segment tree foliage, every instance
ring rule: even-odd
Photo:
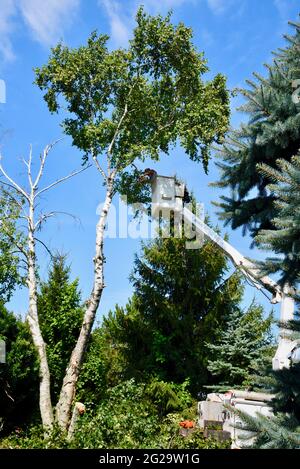
[[[109,50],[107,46],[108,36],[93,32],[87,41],[87,45],[72,49],[61,44],[53,48],[47,64],[36,70],[36,84],[44,93],[44,98],[51,113],[57,113],[63,110],[63,131],[71,137],[73,145],[83,152],[83,162],[92,161],[101,175],[106,188],[105,199],[96,230],[93,285],[85,310],[81,329],[67,368],[56,409],[56,417],[61,427],[67,429],[70,422],[72,404],[81,368],[104,287],[104,229],[114,193],[122,182],[123,177],[136,174],[136,160],[143,162],[147,157],[157,161],[162,153],[168,154],[172,147],[180,143],[188,157],[195,161],[201,161],[207,171],[210,145],[214,142],[220,143],[228,127],[229,111],[228,95],[224,76],[218,74],[210,81],[204,82],[202,76],[208,69],[203,55],[197,51],[193,44],[191,30],[181,23],[175,26],[171,22],[171,14],[165,17],[148,15],[140,7],[136,16],[136,26],[127,49]],[[133,178],[133,186],[127,185],[126,190],[132,198],[135,189],[140,189]],[[51,420],[51,414],[46,420]]]
[[[233,206],[231,202],[223,207],[233,225],[250,224],[257,244],[262,248],[273,252],[274,256],[261,263],[262,270],[273,273],[279,273],[281,283],[298,287],[300,266],[299,259],[300,250],[299,245],[300,159],[298,151],[300,147],[299,130],[300,109],[298,103],[292,100],[290,87],[293,80],[299,78],[300,69],[299,64],[300,24],[294,24],[295,35],[286,37],[289,43],[288,47],[279,53],[277,62],[270,68],[268,80],[261,80],[260,96],[267,105],[260,115],[253,113],[253,119],[247,128],[262,129],[252,135],[256,137],[253,146],[245,145],[245,155],[235,167],[241,169],[243,163],[245,174],[250,170],[245,161],[252,161],[253,167],[252,175],[262,184],[260,212],[250,211],[241,222],[237,222],[238,216],[242,214],[247,204],[253,204],[257,200],[253,199],[243,201],[254,184],[240,195],[235,218],[234,210],[229,213]],[[264,448],[300,448],[300,363],[294,360],[295,355],[299,354],[300,330],[299,314],[297,313],[294,320],[281,326],[290,332],[290,339],[294,340],[295,350],[291,354],[290,367],[271,372],[267,380],[268,390],[276,395],[270,404],[275,414],[271,417],[259,416],[255,418],[238,411],[243,426],[253,437],[253,447]],[[230,170],[224,169],[223,174],[224,186],[230,180]],[[254,99],[257,95],[258,87],[252,95],[252,109]],[[251,152],[257,146],[257,153]],[[264,213],[265,217],[259,218]]]
[[[219,205],[221,209],[220,215],[232,228],[243,227],[244,231],[248,229],[252,236],[256,236],[260,229],[273,229],[274,225],[272,221],[277,213],[277,207],[273,204],[277,197],[275,193],[268,191],[266,187],[269,183],[269,178],[258,169],[258,165],[264,163],[275,169],[278,158],[290,161],[300,147],[300,104],[294,101],[292,97],[294,90],[292,86],[293,81],[299,79],[300,73],[299,61],[300,55],[300,24],[293,24],[295,32],[294,36],[286,36],[288,44],[286,49],[280,50],[275,54],[276,58],[271,65],[266,65],[267,74],[266,78],[254,72],[255,80],[246,80],[250,88],[239,90],[245,99],[245,104],[239,109],[244,113],[248,114],[249,118],[247,122],[241,124],[239,129],[230,132],[225,143],[220,150],[220,180],[216,185],[223,188],[229,188],[232,192],[232,197],[222,196]]]
[[[271,333],[272,315],[264,319],[264,315],[263,308],[255,303],[252,303],[248,310],[244,312],[239,308],[233,311],[220,334],[220,338],[214,343],[208,344],[207,346],[211,353],[208,363],[208,369],[212,374],[218,378],[218,383],[215,387],[219,389],[223,388],[227,390],[234,387],[248,387],[255,384],[255,375],[265,369],[267,365],[271,363],[271,358],[274,351],[274,346]]]
[[[19,256],[17,252],[16,243],[22,243],[21,237],[18,232],[16,224],[18,217],[19,209],[12,197],[0,184],[0,301],[4,302],[9,301],[15,287],[22,282],[22,278],[20,274],[20,267]]]
[[[274,181],[268,188],[277,196],[276,204],[278,213],[274,221],[275,230],[261,230],[256,239],[263,249],[267,249],[274,252],[278,257],[271,257],[260,264],[266,272],[278,272],[281,276],[281,282],[290,284],[297,288],[299,281],[299,253],[299,204],[300,198],[299,173],[299,154],[289,162],[282,160],[278,161],[279,169],[274,169],[265,164],[260,166],[261,171],[270,179]],[[266,380],[267,390],[276,396],[271,402],[271,406],[274,412],[274,416],[270,418],[262,416],[255,418],[250,417],[243,413],[239,414],[242,421],[241,427],[248,431],[253,440],[252,446],[256,448],[300,448],[300,363],[294,363],[291,359],[290,367],[270,372]],[[295,313],[295,319],[281,326],[290,332],[290,337],[294,342],[296,350],[300,342],[300,326],[299,313]]]
[[[78,289],[78,279],[70,281],[70,267],[66,265],[66,257],[62,255],[56,255],[53,260],[48,279],[46,282],[42,282],[38,296],[38,311],[42,334],[47,345],[46,350],[51,377],[53,397],[56,398],[60,389],[65,371],[73,348],[75,344],[81,325],[83,313],[81,302],[81,295]]]
[[[196,406],[185,385],[176,385],[156,380],[150,384],[138,383],[132,379],[123,382],[108,390],[107,396],[98,407],[93,418],[85,418],[75,437],[76,447],[103,448],[170,448],[226,448],[226,443],[222,444],[204,439],[202,432],[197,431],[191,438],[183,438],[179,433],[179,422],[186,417],[196,419]]]
[[[202,431],[198,429],[186,437],[181,436],[179,422],[187,418],[195,420],[196,416],[196,404],[187,390],[185,384],[177,385],[155,381],[156,392],[152,394],[151,384],[139,383],[132,379],[124,381],[118,385],[108,389],[107,395],[92,413],[88,412],[82,419],[75,435],[72,441],[67,441],[56,428],[47,440],[41,439],[41,428],[33,427],[19,438],[13,435],[0,443],[1,448],[48,448],[117,449],[221,449],[228,448],[229,442],[218,442],[204,437]],[[169,409],[162,412],[161,403],[169,401],[170,395],[176,400]]]
[[[30,333],[27,324],[10,312],[0,302],[0,338],[6,341],[6,363],[0,365],[0,417],[4,419],[3,426],[3,432],[7,432],[17,425],[21,425],[32,420],[34,414],[37,408],[38,401],[37,397],[38,381],[38,361],[36,351],[31,339]]]
[[[168,153],[170,147],[179,140],[190,158],[197,161],[201,159],[206,169],[208,162],[208,148],[213,141],[220,142],[228,127],[229,109],[228,96],[225,86],[225,78],[219,74],[211,81],[203,82],[201,78],[208,68],[202,54],[197,52],[192,42],[192,31],[181,22],[175,27],[171,22],[171,16],[148,16],[141,7],[136,16],[137,24],[127,49],[108,50],[107,45],[108,36],[93,32],[88,40],[87,46],[71,49],[60,44],[53,49],[47,65],[36,69],[36,84],[45,92],[44,98],[51,112],[59,112],[63,101],[69,114],[63,121],[64,131],[71,136],[75,145],[84,152],[86,159],[89,155],[102,157],[100,165],[105,155],[111,156],[110,164],[120,172],[137,158],[144,160],[147,156],[158,160],[160,152]]]
[[[271,402],[271,406],[275,415],[270,418],[259,416],[255,419],[249,418],[244,414],[240,414],[242,423],[254,438],[253,446],[260,448],[275,448],[300,449],[300,363],[291,361],[289,368],[285,368],[271,372],[269,376],[268,391],[274,394],[275,398]],[[291,330],[293,339],[299,346],[300,340],[300,326],[299,313],[297,313],[295,319],[284,327]]]
[[[209,378],[207,367],[208,352],[205,343],[215,341],[219,335],[220,326],[225,324],[232,310],[236,308],[242,296],[242,288],[239,276],[235,274],[226,280],[227,264],[225,257],[212,243],[206,242],[200,250],[189,250],[185,248],[185,238],[160,238],[147,245],[143,245],[141,257],[136,257],[133,273],[131,277],[134,287],[134,295],[125,308],[118,307],[105,318],[103,326],[112,339],[114,345],[126,360],[127,376],[142,379],[147,375],[156,375],[160,380],[173,381],[181,384],[186,378],[190,378],[192,389],[199,390],[199,386],[206,384]]]
[[[287,414],[281,413],[271,418],[260,414],[258,414],[254,417],[239,410],[235,410],[235,413],[241,418],[241,423],[235,426],[245,431],[242,438],[244,441],[243,447],[247,448],[264,449],[299,449],[300,445],[300,439],[299,426],[294,418],[293,418]]]
[[[269,191],[275,195],[278,214],[273,220],[275,229],[271,230],[261,230],[256,239],[258,243],[262,248],[273,252],[277,257],[268,258],[263,265],[265,270],[271,272],[280,272],[282,283],[288,283],[291,285],[297,285],[300,280],[300,152],[288,162],[282,159],[277,162],[278,168],[274,169],[265,164],[260,165],[260,171],[273,183],[268,186]]]

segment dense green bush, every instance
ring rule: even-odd
[[[79,428],[72,443],[73,447],[90,448],[144,448],[195,448],[226,447],[224,445],[204,439],[202,432],[198,430],[189,437],[182,437],[179,433],[180,428],[179,422],[185,418],[196,419],[196,404],[187,389],[187,382],[180,385],[153,380],[149,383],[136,383],[133,378],[109,390],[106,397],[91,417],[88,412],[82,419]]]
[[[72,441],[68,441],[56,428],[49,439],[44,441],[42,427],[33,427],[26,432],[16,433],[1,442],[0,447],[5,448],[66,448],[111,449],[115,448],[130,449],[146,449],[155,448],[159,449],[200,448],[207,449],[224,448],[228,447],[228,443],[220,443],[204,438],[201,430],[197,429],[186,437],[180,435],[180,429],[179,422],[184,419],[196,419],[196,404],[186,389],[187,383],[176,385],[155,380],[149,383],[137,383],[132,379],[108,390],[106,397],[95,410],[89,411],[81,418],[77,431]],[[174,412],[168,413],[171,408]]]
[[[38,398],[37,394],[38,384],[38,361],[37,356],[29,331],[27,324],[10,312],[0,302],[0,339],[4,339],[6,343],[6,364],[0,364],[0,419],[2,434],[9,432],[12,428],[17,427],[30,419],[32,422],[37,406]]]
[[[112,339],[105,332],[102,328],[97,328],[91,335],[85,359],[82,367],[77,386],[77,400],[82,401],[90,410],[96,407],[106,394],[107,389],[115,386],[124,380],[124,360],[119,351],[114,346]]]

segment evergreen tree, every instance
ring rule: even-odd
[[[245,440],[243,445],[245,448],[264,449],[300,449],[300,431],[299,422],[288,414],[280,413],[271,418],[260,414],[258,414],[254,417],[239,410],[233,409],[234,412],[239,416],[242,423],[240,424],[236,424],[236,428],[242,428],[245,432],[243,439]]]
[[[272,315],[265,319],[263,317],[263,308],[253,302],[245,314],[240,308],[233,310],[224,328],[220,333],[220,337],[215,343],[207,344],[208,349],[211,353],[208,363],[208,369],[214,376],[218,378],[218,384],[212,387],[219,390],[227,390],[233,387],[252,387],[254,384],[255,375],[265,368],[271,361],[271,357],[274,350],[271,333]]]
[[[243,412],[234,410],[240,417],[241,423],[238,427],[249,432],[245,439],[245,446],[249,446],[248,438],[252,437],[251,447],[265,449],[265,448],[286,449],[300,449],[300,363],[291,362],[290,367],[271,372],[267,380],[268,386],[265,390],[276,395],[270,404],[274,414],[271,418],[258,414],[253,418]],[[295,321],[291,321],[289,327],[293,332],[293,338],[300,343],[300,319],[298,314]]]
[[[0,339],[5,340],[6,346],[6,362],[0,365],[0,428],[2,419],[3,432],[5,433],[12,429],[16,425],[20,426],[29,421],[38,407],[38,398],[37,394],[38,386],[38,361],[36,351],[31,338],[27,324],[10,312],[0,302]]]
[[[278,165],[279,169],[274,169],[266,165],[260,165],[260,170],[267,178],[272,179],[274,183],[268,186],[269,191],[276,195],[278,215],[273,221],[275,230],[262,230],[256,238],[262,248],[272,250],[277,257],[267,259],[263,264],[263,268],[268,271],[280,273],[282,283],[286,282],[298,288],[300,276],[300,264],[299,260],[300,250],[300,153],[289,161],[279,160]],[[260,416],[255,419],[241,413],[240,416],[246,428],[255,436],[254,446],[264,448],[300,448],[300,364],[292,360],[289,368],[271,372],[269,391],[275,394],[275,399],[270,402],[275,415],[272,419]],[[298,313],[293,321],[285,325],[285,329],[290,329],[291,337],[296,343],[300,344],[300,320]],[[299,361],[299,349],[297,353]]]
[[[252,236],[256,236],[259,230],[274,228],[273,220],[277,212],[274,202],[276,198],[276,194],[268,192],[266,188],[269,182],[268,178],[258,170],[258,164],[263,163],[275,168],[277,159],[281,158],[288,161],[295,155],[300,147],[300,103],[292,98],[294,90],[291,84],[300,77],[300,24],[292,24],[296,32],[293,36],[285,36],[288,43],[287,48],[278,50],[274,62],[270,65],[266,65],[267,71],[267,76],[263,77],[254,72],[255,80],[247,80],[250,89],[239,90],[247,102],[239,109],[250,116],[248,122],[241,124],[240,128],[230,132],[225,143],[220,150],[220,157],[222,161],[218,163],[221,173],[220,181],[214,185],[224,188],[230,188],[232,192],[231,197],[221,197],[222,201],[216,205],[222,208],[220,215],[232,228],[243,227],[244,231],[249,230]]]
[[[275,183],[268,186],[269,191],[275,195],[277,200],[276,204],[278,211],[278,215],[274,218],[273,223],[276,229],[272,230],[262,230],[256,238],[258,243],[264,249],[272,250],[278,256],[275,258],[269,258],[264,264],[264,269],[270,272],[280,272],[281,274],[283,283],[296,284],[300,282],[300,152],[288,162],[282,159],[278,161],[279,169],[274,169],[265,164],[260,166],[260,171]]]
[[[81,305],[81,296],[78,290],[78,280],[70,281],[70,268],[66,264],[66,256],[58,255],[54,257],[52,267],[49,273],[48,281],[41,284],[40,292],[38,296],[38,310],[42,334],[47,345],[47,353],[48,361],[53,387],[53,398],[57,397],[60,389],[67,364],[74,346],[81,326],[83,311]]]
[[[228,269],[226,258],[212,242],[206,242],[200,250],[186,250],[184,238],[169,238],[167,239],[157,239],[148,245],[143,245],[142,256],[135,258],[134,272],[131,277],[134,287],[134,295],[125,308],[116,307],[115,311],[110,312],[103,325],[112,341],[112,345],[124,356],[126,361],[125,376],[144,380],[146,375],[153,375],[164,381],[182,382],[190,377],[191,387],[195,392],[210,379],[207,369],[208,352],[205,343],[214,341],[218,338],[220,330],[240,302],[243,290],[239,276],[235,274],[225,280]]]
[[[223,197],[221,217],[234,228],[242,226],[245,232],[248,228],[256,243],[263,248],[272,250],[278,257],[270,258],[262,264],[263,270],[280,273],[282,283],[288,282],[296,287],[299,282],[299,225],[299,197],[299,155],[295,157],[300,147],[300,104],[295,96],[292,84],[298,80],[300,75],[300,24],[292,23],[295,35],[286,37],[288,44],[285,49],[278,49],[273,65],[267,66],[268,74],[266,79],[255,73],[256,81],[248,81],[251,89],[241,91],[247,100],[241,111],[249,113],[249,121],[237,130],[231,132],[220,153],[223,160],[219,165],[221,172],[221,178],[217,185],[221,187],[229,187],[232,191],[232,197]],[[254,418],[239,412],[244,424],[255,435],[254,446],[264,448],[300,448],[299,394],[300,390],[299,372],[300,363],[292,363],[290,368],[273,372],[269,380],[269,391],[275,393],[276,397],[271,404],[275,414],[273,418],[258,416]],[[298,318],[288,326],[295,333],[300,330]],[[275,182],[270,185],[270,178]]]

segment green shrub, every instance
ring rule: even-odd
[[[64,435],[56,428],[46,441],[41,427],[33,427],[26,432],[16,433],[7,438],[0,443],[0,448],[40,448],[44,449],[55,448],[120,449],[209,449],[224,448],[228,447],[228,443],[220,443],[204,438],[203,433],[200,429],[196,429],[187,436],[181,436],[179,422],[185,419],[195,420],[197,406],[186,388],[189,383],[185,382],[181,385],[174,385],[174,383],[161,382],[155,379],[148,383],[136,383],[133,378],[109,389],[105,398],[95,409],[88,409],[85,415],[81,418],[75,435],[71,442],[67,441]],[[174,412],[169,412],[170,408]]]
[[[228,443],[224,444],[204,438],[203,433],[197,429],[191,435],[184,437],[180,435],[179,421],[188,418],[196,420],[196,405],[186,388],[189,383],[185,382],[181,385],[175,385],[171,383],[161,382],[155,379],[148,384],[137,383],[132,378],[109,390],[106,398],[92,415],[88,413],[82,418],[80,425],[72,442],[72,446],[78,448],[114,448],[131,449],[196,448],[221,448],[228,447]],[[172,409],[172,413],[167,412]]]

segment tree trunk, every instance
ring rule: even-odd
[[[28,237],[28,255],[27,259],[28,263],[28,278],[29,300],[29,310],[27,318],[34,344],[38,352],[40,364],[39,368],[40,382],[39,404],[43,427],[46,434],[52,428],[54,420],[53,414],[53,410],[51,402],[50,385],[50,375],[46,352],[46,347],[41,332],[38,319],[37,300],[36,262],[34,231],[34,224],[33,203],[30,209]]]
[[[68,430],[67,440],[71,441],[75,432],[79,417],[85,413],[85,408],[84,404],[80,403],[81,402],[76,402],[73,409],[72,416]]]
[[[76,386],[80,371],[81,366],[94,322],[96,314],[101,298],[104,286],[103,263],[104,265],[103,251],[104,231],[108,212],[111,205],[113,194],[113,178],[110,178],[107,183],[107,188],[105,200],[97,226],[96,231],[96,249],[94,261],[94,282],[91,294],[87,302],[87,308],[85,312],[81,329],[77,342],[70,359],[63,382],[58,403],[56,407],[56,419],[61,429],[66,431],[69,425],[73,401],[75,396]]]

